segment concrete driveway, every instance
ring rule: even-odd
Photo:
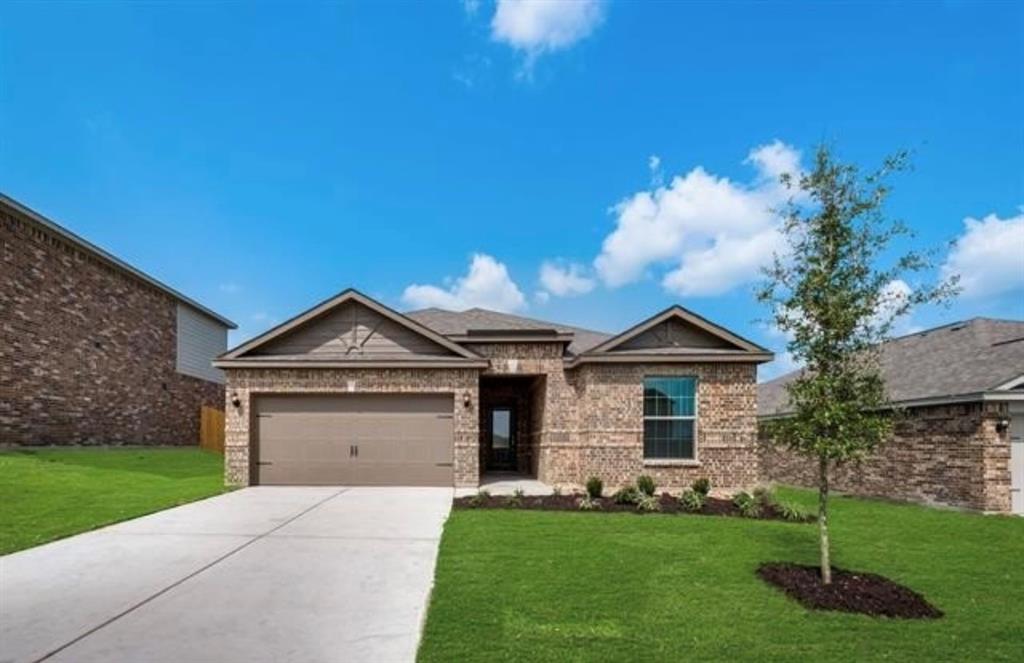
[[[0,661],[145,661],[149,663],[221,661],[412,661],[415,655],[432,580],[440,534],[450,508],[453,490],[438,488],[321,488],[253,487],[176,508],[0,558]]]

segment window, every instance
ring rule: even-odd
[[[650,377],[644,379],[644,459],[695,460],[696,393],[697,379],[692,377]]]

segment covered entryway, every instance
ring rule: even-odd
[[[255,445],[253,477],[255,483],[266,485],[379,485],[453,486],[453,394],[298,394],[258,396],[254,405]]]

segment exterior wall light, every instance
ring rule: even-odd
[[[472,403],[471,395],[469,391],[465,391],[463,401],[464,407],[469,408]]]
[[[998,433],[1005,433],[1009,429],[1010,425],[1010,419],[1003,417],[996,422],[995,428]]]
[[[241,400],[237,393],[232,393],[231,400],[232,405],[236,408],[241,408]]]

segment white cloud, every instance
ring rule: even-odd
[[[1001,219],[993,213],[980,220],[971,217],[964,219],[965,231],[958,239],[942,268],[943,277],[959,274],[963,298],[981,298],[1024,290],[1024,212],[1014,217]]]
[[[677,267],[664,275],[661,285],[674,294],[698,296],[718,294],[757,278],[759,269],[770,261],[774,251],[784,249],[779,232],[779,218],[770,210],[785,202],[791,194],[777,179],[784,172],[800,173],[800,154],[795,148],[778,141],[751,150],[745,162],[755,168],[755,178],[747,185],[712,175],[699,166],[684,175],[674,177],[668,185],[636,193],[615,205],[616,229],[604,239],[601,254],[593,261],[598,274],[606,286],[615,287],[640,280],[651,267],[675,263]]]
[[[787,174],[797,176],[801,171],[800,152],[776,139],[771,143],[758,147],[751,151],[744,163],[753,165],[764,180],[776,185],[780,176]]]
[[[405,304],[416,308],[436,307],[454,310],[462,310],[474,307],[481,307],[506,312],[521,310],[526,307],[526,300],[522,292],[511,278],[505,265],[487,254],[473,254],[467,275],[458,278],[448,287],[414,284],[407,287],[403,292],[402,299]]]
[[[600,0],[498,0],[495,13],[491,22],[491,39],[505,43],[526,54],[525,68],[528,72],[534,61],[542,54],[565,49],[590,35],[602,22],[604,15],[604,2]]]
[[[229,294],[235,294],[241,291],[242,287],[238,284],[233,282],[226,282],[222,283],[218,286],[220,291]]]
[[[462,0],[462,5],[464,10],[467,15],[472,16],[476,15],[481,5],[481,0]]]
[[[535,291],[534,297],[535,301],[540,304],[547,304],[550,300],[550,293],[542,290]]]
[[[541,266],[539,273],[539,278],[542,285],[548,293],[558,296],[572,296],[586,294],[595,288],[595,279],[586,276],[584,267],[576,263],[571,263],[567,265],[563,265],[550,261],[545,261]]]

